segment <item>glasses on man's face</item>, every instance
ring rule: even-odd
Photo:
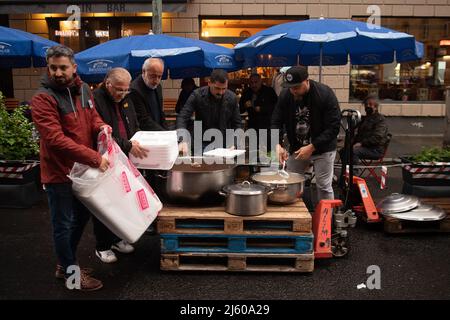
[[[110,85],[114,90],[117,94],[126,95],[130,93],[130,92],[129,88],[125,89],[122,89],[115,86],[110,83]]]

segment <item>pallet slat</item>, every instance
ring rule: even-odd
[[[225,253],[247,253],[298,254],[311,253],[313,244],[313,234],[298,236],[294,236],[240,235],[206,234],[161,234],[161,252],[165,253],[198,252]]]
[[[286,206],[268,206],[268,210],[265,214],[258,216],[237,216],[231,215],[225,212],[223,207],[203,208],[165,207],[158,216],[157,225],[157,229],[160,234],[171,233],[186,234],[184,233],[199,234],[209,233],[212,234],[243,234],[248,235],[252,234],[289,235],[299,235],[311,233],[312,227],[312,221],[311,216],[303,202],[300,201],[292,205]]]
[[[255,272],[313,272],[314,268],[314,254],[308,254],[225,254],[217,253],[213,254],[209,253],[180,253],[178,254],[162,254],[160,264],[161,270],[172,271],[220,271]]]

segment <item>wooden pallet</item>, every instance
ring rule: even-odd
[[[283,206],[275,206],[269,205],[265,214],[258,216],[236,216],[226,213],[223,206],[219,207],[195,208],[178,207],[170,206],[164,207],[158,216],[157,223],[157,229],[160,234],[170,233],[181,234],[187,233],[194,234],[231,234],[258,235],[295,235],[310,234],[312,229],[312,221],[311,216],[303,201],[299,201],[291,205]]]
[[[313,249],[313,235],[290,236],[246,235],[203,234],[161,234],[161,253],[168,253],[195,252],[224,253],[257,253],[280,254],[298,254],[311,253]]]
[[[177,254],[162,254],[160,264],[161,270],[174,271],[224,271],[247,272],[313,272],[314,268],[314,254],[288,254],[284,255],[276,254],[238,254],[232,253],[228,254],[214,253],[216,254],[206,253],[181,253]]]
[[[450,232],[450,198],[421,198],[421,202],[426,204],[435,205],[443,209],[447,212],[447,217],[440,221],[427,221],[423,222],[415,221],[406,221],[391,217],[384,217],[384,228],[385,232],[390,233],[419,233],[442,232]]]

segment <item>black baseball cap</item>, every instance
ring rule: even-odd
[[[306,67],[302,66],[295,66],[290,68],[289,68],[286,72],[284,76],[284,81],[282,85],[284,88],[288,88],[297,86],[301,84],[302,82],[308,78],[308,72]]]

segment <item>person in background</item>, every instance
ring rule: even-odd
[[[161,81],[164,70],[164,63],[162,59],[156,58],[147,58],[142,67],[142,74],[131,83],[131,87],[130,98],[133,102],[139,124],[141,130],[148,131],[160,131],[168,129],[165,119],[165,115],[163,109],[163,98]]]
[[[290,67],[281,67],[283,68],[278,68],[277,71],[272,80],[272,87],[275,91],[277,95],[278,96],[279,96],[283,88],[282,86],[284,81],[284,75],[286,72]]]
[[[131,79],[131,76],[127,70],[122,68],[114,68],[109,71],[101,85],[93,92],[94,96],[96,108],[103,121],[112,127],[112,135],[114,139],[126,155],[131,154],[138,158],[146,158],[148,150],[139,145],[138,141],[129,140],[139,129],[138,123],[132,100],[128,96]],[[134,247],[124,240],[120,239],[116,236],[104,225],[97,218],[93,217],[94,233],[97,241],[95,254],[103,263],[111,263],[117,261],[117,257],[112,249],[122,253],[130,253],[134,251]]]
[[[84,83],[76,73],[77,67],[72,49],[62,46],[53,46],[46,51],[47,69],[41,80],[41,86],[31,100],[32,117],[40,136],[40,158],[41,180],[47,193],[53,229],[53,239],[58,263],[56,268],[55,277],[61,279],[66,279],[65,286],[69,289],[75,289],[83,291],[92,291],[102,288],[102,282],[90,276],[92,269],[80,268],[80,286],[73,288],[70,281],[72,273],[78,267],[77,249],[85,226],[89,220],[91,213],[74,195],[72,191],[72,184],[68,176],[75,162],[105,171],[109,168],[109,161],[92,148],[95,144],[94,138],[103,129],[112,130],[109,126],[102,121],[95,108],[94,101],[88,84]]]
[[[260,75],[254,72],[249,79],[249,87],[245,89],[239,102],[240,106],[240,113],[248,112],[248,129],[255,129],[258,135],[258,150],[260,150],[262,146],[265,152],[270,151],[270,132],[268,132],[266,141],[262,142],[259,139],[259,130],[261,129],[270,130],[271,124],[271,117],[278,98],[275,92],[272,88],[267,86],[262,83],[262,79]]]
[[[363,101],[366,115],[357,128],[357,132],[352,143],[353,151],[353,163],[358,164],[360,159],[378,159],[383,155],[388,138],[388,128],[385,117],[378,112],[379,102],[377,96],[373,95],[368,95]],[[342,148],[340,151],[341,160],[344,155]]]
[[[181,110],[189,97],[194,90],[198,88],[198,87],[195,83],[195,81],[191,78],[186,78],[182,80],[181,85],[181,89],[182,89],[180,93],[176,104],[176,108],[175,110],[177,114],[180,113]]]

